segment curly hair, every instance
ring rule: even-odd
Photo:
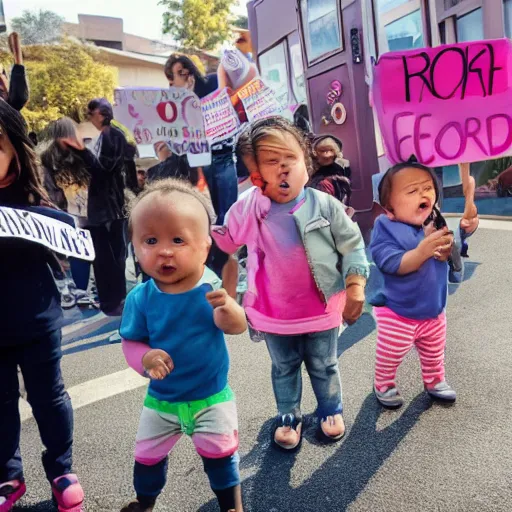
[[[249,125],[238,137],[236,151],[243,159],[250,158],[255,159],[256,155],[256,150],[258,142],[276,132],[288,133],[296,140],[303,152],[308,174],[311,174],[313,168],[310,143],[308,139],[303,132],[282,116],[273,116],[258,120]],[[249,171],[251,170],[248,164]]]
[[[59,144],[57,139],[75,137],[76,133],[75,123],[69,118],[63,117],[52,124],[49,129],[49,134],[52,140],[49,146],[41,155],[41,162],[43,166],[52,176],[58,187],[65,188],[76,185],[81,188],[89,186],[90,181],[90,174],[82,158],[72,150]]]
[[[128,232],[131,239],[133,233],[132,218],[132,214],[137,205],[145,198],[153,194],[167,195],[174,193],[184,194],[194,198],[200,203],[207,213],[209,225],[213,224],[215,218],[215,214],[212,206],[206,197],[189,183],[183,179],[167,178],[168,179],[157,180],[147,185],[139,195],[131,199],[127,207],[128,219]]]
[[[9,139],[14,149],[16,156],[11,162],[9,171],[17,175],[17,180],[25,195],[25,200],[28,205],[51,205],[50,200],[43,186],[40,174],[38,170],[37,159],[32,142],[28,136],[25,122],[20,113],[3,100],[0,100],[0,132]]]

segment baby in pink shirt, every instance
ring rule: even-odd
[[[301,366],[305,362],[318,403],[319,432],[324,439],[336,442],[346,433],[342,415],[341,382],[337,359],[337,343],[340,326],[343,320],[350,324],[357,320],[362,311],[368,266],[364,250],[364,243],[358,227],[346,214],[343,204],[325,193],[304,187],[308,179],[309,154],[302,134],[283,118],[273,117],[255,122],[240,138],[238,144],[255,187],[244,194],[230,209],[222,227],[214,227],[212,235],[220,248],[231,255],[244,245],[248,248],[248,289],[244,298],[244,307],[252,329],[263,332],[272,361],[272,380],[278,411],[273,440],[276,446],[287,451],[297,449],[301,441],[302,417],[300,407],[302,385]]]

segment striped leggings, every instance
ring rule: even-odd
[[[419,355],[423,380],[426,387],[430,388],[444,380],[445,373],[444,366],[444,358],[446,339],[446,316],[443,311],[437,318],[425,320],[416,320],[403,317],[395,313],[387,307],[375,307],[374,311],[377,323],[377,339],[375,373],[375,386],[378,391],[383,392],[390,388],[395,387],[395,380],[397,369],[414,344]]]

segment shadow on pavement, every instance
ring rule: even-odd
[[[54,504],[52,500],[47,500],[34,505],[20,506],[15,506],[12,510],[12,512],[56,512],[57,508]]]
[[[243,480],[242,485],[246,510],[253,512],[285,511],[328,510],[345,511],[364,489],[368,483],[417,422],[423,412],[431,406],[431,402],[423,392],[416,397],[402,413],[384,411],[376,402],[372,394],[366,398],[354,423],[334,454],[308,477],[303,484],[295,488],[290,485],[290,477],[297,455],[278,452],[270,446],[270,434],[273,420],[266,421],[260,431],[255,448],[241,460],[242,474],[253,468],[257,474]],[[317,443],[314,437],[317,426],[316,421],[309,420],[304,435],[306,441]],[[396,419],[390,426],[377,430],[377,422],[381,415],[396,415]],[[217,502],[213,500],[200,508],[200,512],[212,512],[218,510]]]
[[[478,262],[468,261],[464,261],[464,272],[462,282],[468,281],[472,278],[475,273],[477,268],[482,264]],[[450,282],[448,287],[449,291],[449,295],[453,295],[458,289],[461,283],[452,283]]]
[[[376,328],[376,324],[373,316],[369,313],[364,313],[355,324],[346,328],[342,333],[338,340],[338,358],[347,350],[373,332]]]

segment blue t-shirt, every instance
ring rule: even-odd
[[[387,306],[396,313],[407,318],[421,320],[435,318],[442,313],[446,306],[448,282],[448,264],[431,258],[424,263],[418,270],[406,275],[398,275],[398,270],[405,253],[416,248],[424,238],[424,232],[422,228],[391,220],[386,215],[381,215],[376,219],[369,248],[374,262],[383,275],[384,283],[384,289],[380,295],[381,300],[372,302],[374,306]]]
[[[224,334],[214,323],[213,309],[206,299],[206,293],[219,287],[220,280],[216,276],[208,280],[207,273],[194,289],[180,294],[170,294],[160,291],[152,279],[135,287],[127,296],[121,323],[120,334],[124,339],[145,342],[153,349],[162,349],[170,355],[174,362],[174,370],[164,380],[151,380],[147,393],[156,399],[171,402],[179,402],[203,399],[221,391],[226,387],[229,367],[229,359]]]

